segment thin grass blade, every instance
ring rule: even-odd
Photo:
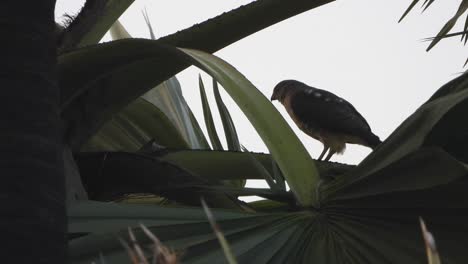
[[[129,227],[128,226],[128,231],[129,237],[133,247],[134,252],[135,252],[138,259],[138,264],[149,264],[144,253],[142,248],[140,246],[131,228]]]
[[[144,11],[142,11],[143,16],[147,25],[150,35],[150,38],[154,40],[156,39],[154,31],[152,26],[150,22],[149,16],[145,7]]]
[[[428,264],[441,264],[440,258],[437,249],[434,237],[433,236],[427,229],[424,221],[421,217],[419,220],[425,244],[427,256],[428,256]]]
[[[214,216],[204,200],[205,199],[201,199],[201,202],[206,215],[213,230],[220,243],[223,250],[225,256],[229,264],[237,264],[237,262],[228,243],[221,230],[221,229],[216,222]]]
[[[133,250],[128,244],[126,241],[121,238],[119,238],[119,240],[121,244],[125,249],[129,257],[132,264],[134,264],[139,263],[137,255]]]

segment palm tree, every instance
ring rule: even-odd
[[[3,236],[0,257],[5,263],[65,263],[66,247],[66,219],[64,197],[65,192],[63,172],[61,132],[58,108],[59,102],[59,91],[56,75],[56,53],[54,12],[55,0],[21,2],[10,0],[0,2],[2,32],[3,38],[0,45],[2,52],[0,86],[2,90],[0,109],[2,122],[0,143],[1,163],[0,167],[2,178],[1,190],[2,204],[1,232]]]

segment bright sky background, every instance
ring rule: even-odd
[[[263,30],[227,47],[215,54],[238,68],[268,99],[275,84],[284,79],[296,79],[315,87],[331,91],[351,102],[368,121],[374,133],[384,139],[407,117],[443,84],[454,78],[462,71],[467,55],[458,38],[444,40],[428,53],[424,51],[429,43],[421,40],[435,35],[446,21],[455,13],[460,1],[451,0],[437,1],[422,15],[419,6],[399,25],[398,20],[411,1],[407,0],[390,1],[386,0],[356,0],[352,1],[338,1],[301,14]],[[120,20],[132,36],[149,38],[149,34],[141,12],[146,7],[152,24],[158,37],[170,34],[252,1],[242,0],[212,0],[182,1],[136,0]],[[252,151],[268,152],[266,148],[248,121],[227,94],[223,93],[223,98],[234,120],[242,144]],[[203,128],[203,117],[198,88],[198,69],[192,67],[177,75],[186,99]],[[304,134],[297,128],[279,103],[274,103],[315,159],[322,151],[322,145]],[[371,149],[349,144],[344,155],[334,155],[332,161],[356,164],[369,153]],[[72,1],[58,0],[56,14],[58,18],[65,12],[75,15],[84,1]],[[211,88],[211,78],[203,74],[206,87]],[[222,127],[218,125],[218,133],[222,134]]]

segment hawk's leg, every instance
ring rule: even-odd
[[[323,157],[329,149],[329,147],[324,144],[324,148],[322,152],[317,160],[322,160]]]
[[[329,160],[336,152],[337,151],[331,150],[330,151],[324,161],[329,161]]]

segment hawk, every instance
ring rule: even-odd
[[[382,142],[379,137],[372,133],[370,126],[358,111],[347,101],[330,92],[309,86],[301,82],[294,80],[285,80],[280,82],[275,86],[270,101],[277,100],[282,103],[290,116],[299,128],[308,135],[322,142],[324,149],[317,160],[322,160],[323,156],[329,151],[325,159],[326,162],[336,153],[343,153],[347,143],[363,145],[373,149]]]

